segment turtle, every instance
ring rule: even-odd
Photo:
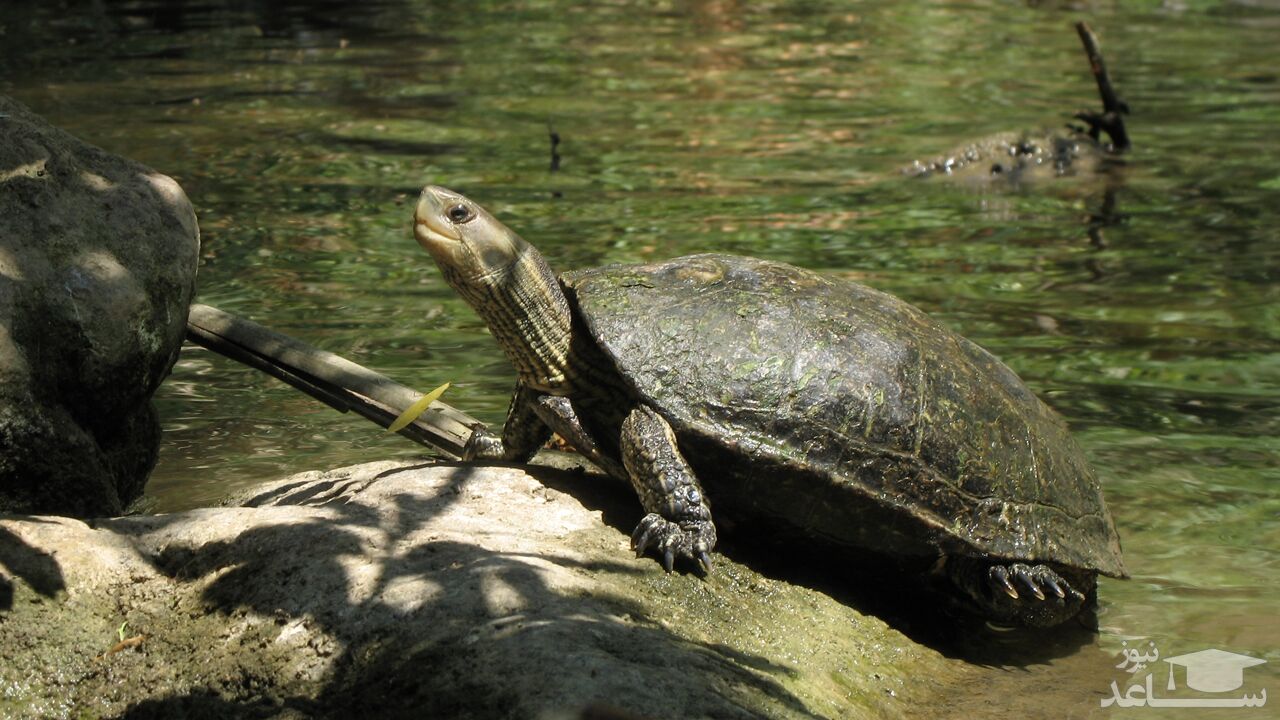
[[[630,540],[637,557],[653,550],[669,573],[678,559],[710,574],[717,535],[711,507],[743,533],[781,533],[894,558],[923,559],[955,599],[993,622],[1052,627],[1096,602],[1096,575],[1126,577],[1118,535],[1093,471],[1062,420],[996,357],[894,296],[854,282],[763,259],[721,254],[698,254],[648,264],[603,266],[556,275],[539,252],[479,205],[452,190],[427,185],[416,206],[413,227],[416,240],[433,257],[447,283],[481,316],[519,377],[501,435],[477,426],[467,443],[464,461],[526,462],[556,433],[604,471],[631,484],[645,511]]]

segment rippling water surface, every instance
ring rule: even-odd
[[[1280,63],[1280,4],[1273,2],[733,2],[375,2],[48,3],[0,6],[0,89],[87,140],[175,176],[195,202],[203,234],[200,299],[318,344],[422,389],[452,380],[448,401],[490,422],[501,422],[514,376],[473,313],[452,295],[408,231],[418,188],[431,181],[469,193],[565,268],[708,251],[747,253],[855,278],[902,296],[1001,356],[1072,423],[1103,479],[1134,578],[1102,583],[1101,634],[1093,646],[1040,666],[991,669],[990,683],[939,712],[1086,715],[1098,711],[1123,643],[1158,642],[1165,656],[1212,646],[1265,658],[1250,682],[1280,694],[1280,229]],[[158,397],[166,438],[149,490],[159,511],[208,505],[239,487],[295,472],[420,453],[418,448],[199,349],[188,348]],[[1071,21],[1090,19],[1130,106],[1134,150],[1114,172],[992,192],[899,178],[894,168],[996,131],[1054,125],[1098,101]],[[562,169],[549,173],[548,124],[561,136]]]

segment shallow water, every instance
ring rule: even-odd
[[[409,234],[411,203],[427,181],[467,192],[541,249],[559,269],[715,250],[748,253],[854,278],[900,295],[999,355],[1069,419],[1103,479],[1134,578],[1102,583],[1101,635],[1086,648],[1049,663],[993,670],[990,684],[956,700],[956,715],[1096,715],[1113,679],[1123,689],[1140,677],[1114,668],[1122,646],[1157,643],[1163,657],[1214,647],[1269,660],[1245,673],[1245,691],[1280,691],[1280,282],[1280,71],[1276,63],[1280,3],[1270,2],[775,3],[712,1],[667,3],[266,2],[30,4],[0,6],[0,88],[72,133],[177,177],[197,207],[203,235],[200,299],[317,344],[422,389],[453,381],[447,401],[487,421],[500,422],[514,376],[475,316],[451,292]],[[207,505],[240,487],[299,471],[421,453],[419,448],[197,348],[188,348],[158,397],[166,437],[149,490],[160,512]],[[898,178],[893,169],[996,131],[1060,124],[1071,111],[1098,104],[1071,22],[1082,17],[1097,29],[1120,91],[1132,107],[1133,151],[1114,172],[992,192]],[[549,173],[548,122],[561,137],[562,169]],[[1132,717],[1160,717],[1157,709],[1136,708]]]

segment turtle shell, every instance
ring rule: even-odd
[[[894,297],[859,284],[760,259],[722,255],[695,255],[649,265],[609,266],[564,274],[560,279],[585,326],[636,393],[670,422],[683,452],[699,476],[719,522],[775,526],[896,556],[931,557],[941,553],[1060,564],[1125,577],[1118,537],[1095,475],[1062,420],[993,355],[933,321],[922,311]]]

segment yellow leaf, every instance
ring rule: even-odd
[[[387,428],[388,432],[397,432],[406,427],[420,416],[429,406],[433,402],[443,395],[443,394],[451,384],[447,382],[426,394],[399,415],[391,425]]]

